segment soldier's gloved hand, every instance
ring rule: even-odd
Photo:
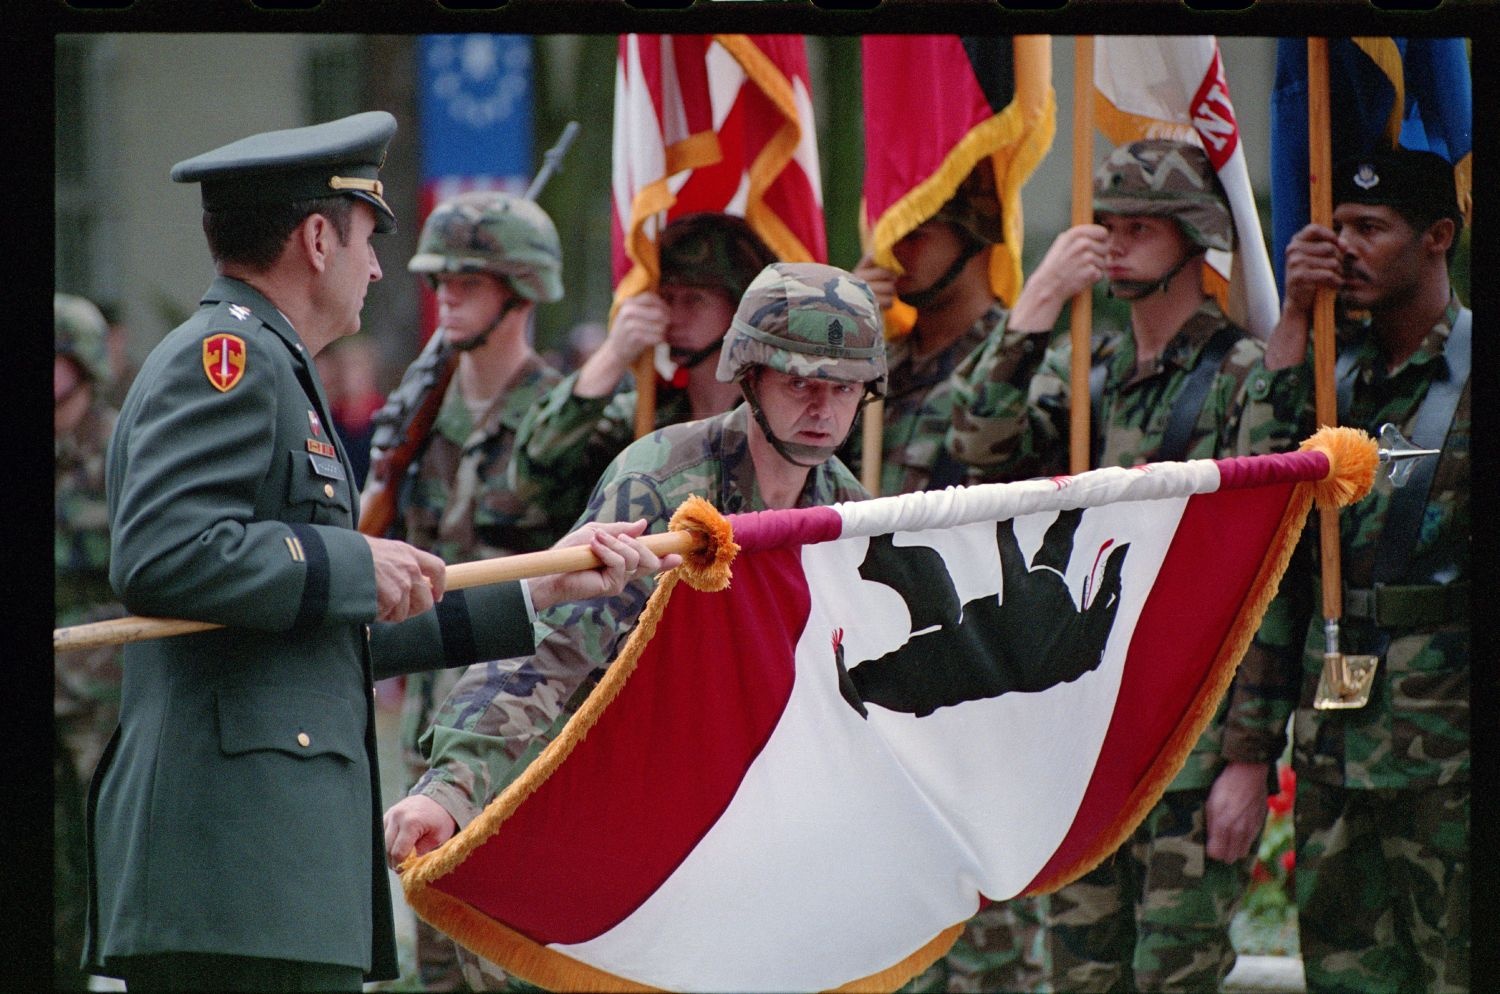
[[[370,548],[374,564],[377,599],[377,621],[399,622],[428,610],[442,597],[445,587],[445,565],[442,559],[403,542],[363,535]]]
[[[440,804],[425,795],[413,794],[402,799],[385,812],[383,822],[388,864],[393,870],[399,870],[402,862],[414,853],[419,855],[433,850],[453,836],[457,829],[456,821]]]
[[[659,557],[637,539],[646,531],[645,518],[630,522],[590,522],[558,541],[555,547],[587,544],[602,564],[595,569],[549,575],[528,581],[534,608],[540,611],[561,602],[618,595],[631,580],[676,567],[681,563],[681,556],[675,554]]]

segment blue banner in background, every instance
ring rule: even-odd
[[[1403,148],[1434,151],[1458,166],[1472,153],[1472,102],[1469,61],[1463,38],[1419,38],[1365,39],[1365,43],[1388,57],[1382,63],[1352,39],[1329,39],[1331,149],[1333,165],[1348,157],[1392,146],[1393,140]],[[1284,295],[1284,250],[1290,240],[1309,220],[1307,67],[1306,38],[1291,38],[1278,42],[1276,81],[1271,103],[1272,167],[1272,259],[1279,291]],[[1460,201],[1467,200],[1467,182],[1458,182]],[[1404,102],[1397,115],[1392,113],[1398,91]]]
[[[424,184],[440,199],[462,189],[493,188],[524,191],[532,171],[533,94],[532,41],[528,36],[484,34],[422,36],[419,47],[420,77],[419,104]]]

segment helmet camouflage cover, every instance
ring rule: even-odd
[[[716,375],[721,382],[739,381],[752,366],[764,365],[790,375],[864,383],[877,397],[884,394],[887,373],[881,315],[869,285],[844,270],[822,264],[776,262],[763,269],[745,291],[724,340]]]
[[[1004,233],[1002,211],[994,176],[994,166],[989,158],[983,158],[971,171],[960,184],[952,197],[941,206],[933,216],[933,220],[945,221],[959,227],[981,245],[998,244],[1004,242]]]
[[[407,267],[410,272],[426,274],[483,272],[496,275],[520,296],[530,301],[553,302],[562,298],[560,240],[551,218],[535,203],[520,197],[497,191],[474,191],[453,197],[437,205],[424,224],[416,252]]]
[[[108,385],[112,379],[106,344],[107,323],[97,306],[85,298],[57,292],[54,296],[55,337],[55,355],[71,357],[96,384]]]
[[[749,284],[764,267],[776,260],[776,256],[743,218],[733,215],[709,212],[698,212],[675,219],[663,229],[659,243],[660,284],[714,289],[725,293],[732,302],[737,302]]]
[[[1175,218],[1188,238],[1201,247],[1228,251],[1234,248],[1235,231],[1226,196],[1205,151],[1198,146],[1170,139],[1146,139],[1115,148],[1094,175],[1094,209],[1096,213],[1166,216]]]

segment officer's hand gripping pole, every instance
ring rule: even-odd
[[[684,556],[683,569],[691,584],[695,575],[720,576],[727,582],[728,564],[737,550],[727,521],[703,501],[690,498],[692,514],[686,505],[672,521],[672,531],[642,536],[639,541],[659,557],[675,553]],[[508,581],[597,568],[601,563],[586,544],[451,565],[446,568],[446,590],[454,590]],[[59,652],[187,634],[225,627],[218,624],[194,620],[132,616],[54,630],[54,652]]]

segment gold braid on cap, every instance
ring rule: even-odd
[[[354,189],[371,193],[378,198],[383,198],[383,186],[381,181],[373,179],[353,178],[338,176],[334,176],[329,179],[328,185],[331,189],[338,190]]]

